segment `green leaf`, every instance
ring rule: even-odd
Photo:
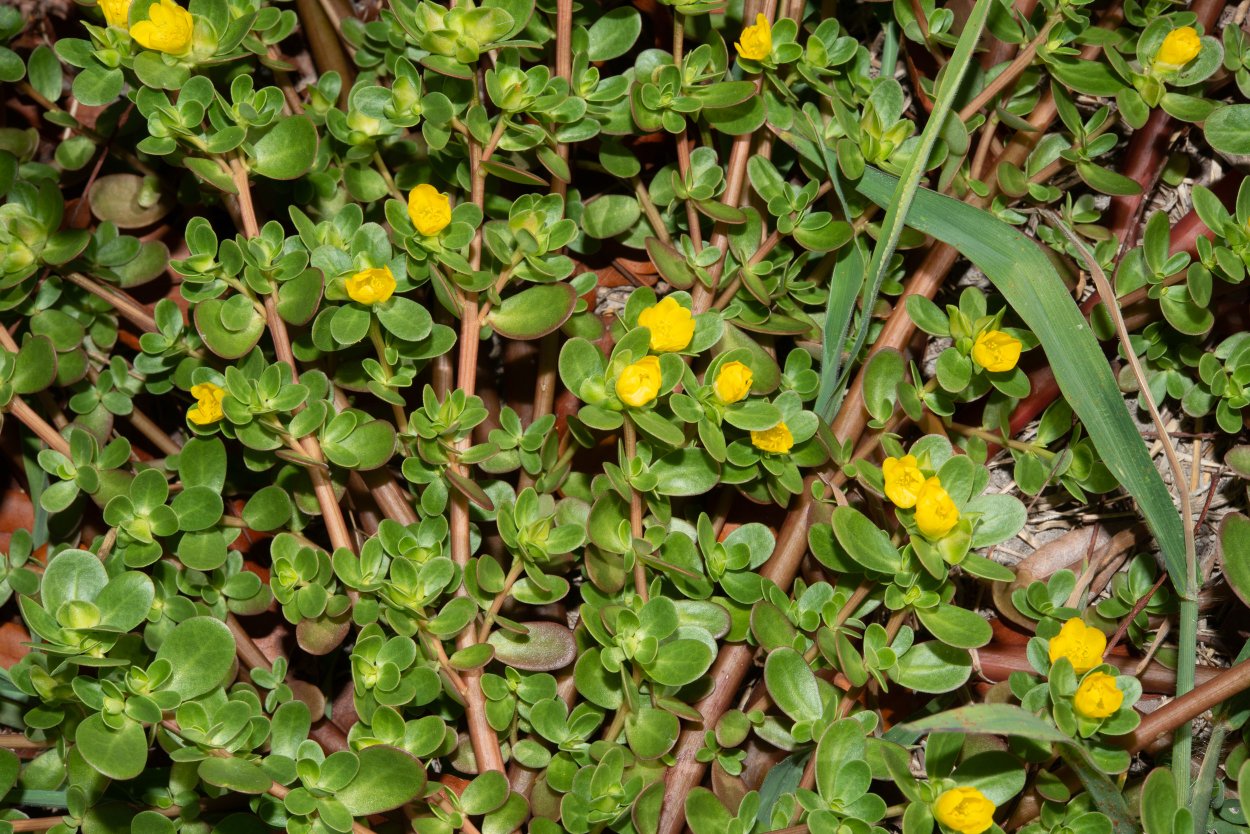
[[[499,629],[492,632],[488,641],[495,649],[495,657],[506,665],[529,672],[549,672],[564,668],[577,658],[577,649],[572,633],[564,624],[542,621],[523,623],[527,633],[519,634],[509,630]]]
[[[868,570],[888,575],[894,575],[901,568],[901,560],[898,550],[891,542],[889,536],[860,511],[850,507],[839,507],[832,515],[832,527],[839,543],[854,560]]]
[[[631,6],[620,6],[600,15],[590,28],[587,55],[590,61],[595,62],[607,61],[624,55],[635,44],[642,27],[641,17],[637,9]]]
[[[466,787],[460,798],[461,807],[468,814],[475,816],[491,813],[501,807],[509,796],[509,786],[507,776],[497,771],[488,771],[479,775]]]
[[[280,119],[255,142],[250,148],[251,169],[262,176],[278,180],[291,180],[300,177],[309,170],[317,154],[318,142],[317,132],[311,121],[306,116],[298,115]]]
[[[1038,741],[1061,743],[1068,741],[1068,737],[1053,725],[1017,706],[1005,704],[976,704],[951,710],[907,724],[906,729],[919,733],[940,732],[952,732],[972,734],[979,733],[1019,737]]]
[[[608,239],[622,234],[634,226],[641,217],[641,209],[636,197],[618,194],[607,194],[588,202],[584,207],[582,220],[585,233],[588,237],[599,239]]]
[[[926,609],[914,609],[917,616],[923,625],[938,639],[950,646],[967,649],[978,648],[989,643],[992,638],[992,629],[989,623],[975,611],[941,603],[934,607]]]
[[[1041,343],[1061,390],[1088,432],[1110,473],[1136,498],[1149,527],[1160,544],[1169,573],[1177,588],[1186,588],[1184,536],[1180,516],[1136,426],[1098,342],[1055,269],[1035,243],[1019,231],[983,211],[962,202],[922,189],[908,218],[909,225],[952,246],[984,272]],[[897,179],[870,167],[856,188],[879,205],[888,205]]]
[[[516,294],[504,299],[500,307],[492,311],[488,321],[495,331],[506,338],[521,340],[534,340],[553,332],[563,325],[572,314],[578,300],[576,292],[571,285],[563,283],[534,285]]]
[[[188,487],[178,494],[170,504],[178,516],[180,529],[184,531],[200,531],[213,527],[222,516],[224,508],[220,492],[208,486],[199,485]]]
[[[356,817],[366,816],[394,809],[422,794],[426,781],[426,773],[418,760],[407,752],[387,745],[374,745],[359,751],[360,766],[356,776],[347,786],[336,793],[336,798]]]
[[[244,507],[242,517],[249,527],[259,531],[269,532],[288,526],[292,520],[294,508],[290,495],[286,489],[277,485],[268,485],[255,492]]]
[[[223,758],[214,756],[202,761],[198,768],[198,775],[205,783],[247,794],[261,794],[267,791],[273,781],[259,765],[233,757]]]
[[[104,567],[93,553],[81,550],[66,550],[55,556],[49,563],[44,573],[41,588],[41,597],[44,608],[54,615],[62,603],[78,600],[93,602],[109,581]]]
[[[1209,116],[1204,125],[1204,134],[1207,141],[1215,150],[1228,154],[1241,155],[1250,154],[1250,104],[1234,104],[1221,107]]]
[[[195,306],[194,319],[196,327],[204,341],[211,350],[223,359],[237,359],[248,353],[258,342],[265,329],[265,318],[252,307],[249,299],[241,295],[236,295],[224,301],[220,299],[209,299],[201,301]],[[231,323],[238,326],[228,326],[223,317],[224,312]]]
[[[0,749],[0,796],[3,796],[9,792],[17,781],[21,764],[15,753],[7,749]]]
[[[142,725],[126,718],[121,729],[115,730],[105,724],[101,715],[93,714],[77,726],[75,738],[78,750],[89,765],[104,775],[114,779],[125,780],[133,779],[143,772],[147,764],[148,746],[147,737]]]
[[[17,355],[13,374],[10,380],[15,393],[25,395],[45,390],[55,379],[57,371],[57,355],[51,340],[43,336],[28,336],[23,342]]]
[[[173,672],[165,688],[177,693],[185,700],[196,698],[221,685],[232,668],[235,656],[235,642],[228,627],[222,621],[206,616],[197,616],[183,621],[168,634],[157,651],[156,660],[168,660],[172,664]]]
[[[895,667],[889,671],[891,679],[903,687],[930,694],[938,694],[952,691],[963,685],[970,677],[972,669],[971,658],[965,650],[954,648],[935,641],[930,641],[915,645],[902,656]]]
[[[49,101],[54,102],[60,98],[62,91],[62,70],[61,65],[56,55],[50,47],[41,44],[32,51],[29,57],[27,76],[31,86]]]
[[[802,655],[793,649],[784,647],[770,652],[766,658],[764,674],[766,686],[776,705],[794,721],[816,721],[821,717],[823,709],[816,678]]]
[[[1223,518],[1219,528],[1219,542],[1218,557],[1226,580],[1243,605],[1250,606],[1250,557],[1250,518],[1240,513],[1231,513]]]

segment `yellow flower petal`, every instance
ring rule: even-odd
[[[187,415],[189,420],[196,425],[208,425],[223,418],[223,412],[221,404],[226,395],[225,390],[212,383],[203,383],[192,386],[190,394],[197,399],[197,404],[189,409]]]
[[[365,305],[370,305],[387,301],[393,293],[396,287],[396,281],[388,265],[381,268],[373,268],[364,270],[347,279],[345,286],[348,295],[352,300]]]
[[[989,372],[1003,372],[1012,370],[1017,365],[1022,349],[1022,343],[1005,332],[997,330],[987,330],[977,336],[972,351],[972,358],[980,366]]]
[[[415,187],[410,193],[408,204],[408,214],[418,232],[427,237],[436,235],[445,229],[451,222],[450,196],[439,191],[431,185],[423,183]]]
[[[938,539],[946,535],[958,523],[960,516],[958,509],[935,475],[927,479],[918,492],[915,507],[915,521],[922,535],[929,539]]]
[[[1189,26],[1184,26],[1173,30],[1166,36],[1155,56],[1154,63],[1165,68],[1178,69],[1194,59],[1201,52],[1201,42],[1200,37],[1195,29]]]
[[[1087,718],[1098,719],[1106,718],[1117,712],[1123,703],[1124,693],[1119,689],[1114,676],[1101,672],[1094,672],[1084,678],[1077,690],[1074,699],[1075,712]]]
[[[915,507],[921,490],[925,482],[925,478],[918,465],[917,459],[911,454],[900,459],[892,457],[886,458],[882,466],[884,478],[884,491],[887,498],[899,508],[908,509]]]
[[[933,806],[933,817],[945,827],[961,834],[981,834],[993,825],[994,804],[977,789],[972,787],[958,787],[946,791],[938,797]]]
[[[725,364],[719,369],[713,385],[715,395],[722,402],[728,404],[740,401],[749,395],[753,381],[753,374],[750,368],[742,362],[734,361]]]
[[[691,311],[681,305],[669,295],[657,303],[645,309],[639,314],[638,321],[639,326],[646,327],[650,332],[650,349],[658,353],[683,351],[691,342],[695,329],[695,325]]]
[[[99,5],[107,24],[124,30],[128,28],[128,16],[131,0],[99,0]]]
[[[763,431],[752,431],[750,435],[752,444],[758,449],[765,452],[776,454],[785,454],[790,452],[794,442],[792,434],[784,421],[771,428]]]
[[[148,8],[148,20],[137,22],[131,29],[132,38],[144,48],[173,55],[182,55],[189,51],[192,43],[194,20],[191,14],[172,0],[162,0]]]
[[[637,408],[648,404],[658,396],[662,378],[659,360],[656,356],[648,356],[625,367],[616,380],[615,389],[618,397],[628,406]]]
[[[772,48],[771,26],[766,16],[762,14],[757,14],[756,23],[743,29],[739,41],[735,43],[735,49],[742,58],[755,61],[762,61],[771,54]]]
[[[1083,674],[1101,663],[1107,643],[1106,637],[1101,630],[1088,626],[1079,618],[1072,618],[1064,623],[1058,635],[1050,639],[1048,649],[1049,658],[1052,664],[1065,657],[1070,661],[1077,674]]]

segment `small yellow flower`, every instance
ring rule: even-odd
[[[762,61],[771,54],[772,48],[771,26],[766,16],[762,14],[757,14],[755,25],[745,27],[742,31],[739,41],[735,43],[735,48],[741,57],[747,59],[755,61]]]
[[[753,381],[753,374],[750,368],[742,362],[732,361],[722,366],[719,370],[713,385],[715,395],[722,402],[728,404],[738,402],[749,395]]]
[[[1197,56],[1201,50],[1201,40],[1196,30],[1188,25],[1173,30],[1166,36],[1155,56],[1154,63],[1162,67],[1172,69],[1179,69]]]
[[[887,457],[882,464],[884,479],[884,490],[887,498],[899,508],[908,509],[915,507],[918,497],[925,482],[925,478],[919,467],[916,457],[912,455],[907,455],[902,458]]]
[[[135,23],[131,30],[132,38],[144,48],[173,55],[184,55],[190,50],[194,23],[192,15],[172,0],[161,0],[148,8],[148,19]]]
[[[188,410],[187,415],[191,422],[197,425],[207,425],[222,419],[223,413],[221,404],[226,394],[224,389],[212,383],[204,383],[192,386],[190,394],[199,401]]]
[[[418,232],[427,237],[437,235],[451,223],[451,209],[449,196],[430,185],[424,183],[415,187],[410,193],[408,204],[408,214]]]
[[[962,834],[981,834],[993,825],[993,815],[996,809],[994,804],[977,789],[972,787],[958,787],[946,791],[939,796],[933,806],[933,814],[936,820],[944,826]]]
[[[120,28],[124,30],[128,29],[128,16],[131,0],[99,0],[99,6],[103,13],[107,25]]]
[[[659,353],[681,351],[690,344],[695,330],[695,325],[691,311],[669,296],[642,311],[638,317],[638,324],[650,330],[650,349]]]
[[[791,449],[794,442],[792,434],[785,422],[781,422],[772,428],[762,431],[752,431],[750,435],[752,444],[762,451],[775,454],[787,454]]]
[[[618,396],[626,405],[637,408],[646,405],[655,399],[659,392],[662,376],[658,357],[648,356],[625,367],[616,380],[615,389]]]
[[[1080,675],[1100,664],[1107,644],[1106,637],[1101,630],[1088,626],[1079,618],[1071,618],[1064,623],[1059,634],[1049,640],[1048,654],[1052,664],[1065,657],[1070,661],[1076,673]]]
[[[947,492],[942,486],[938,477],[934,476],[927,479],[920,488],[916,498],[915,511],[915,521],[921,533],[929,539],[937,539],[946,535],[959,522],[960,512]]]
[[[1018,362],[1022,349],[1021,341],[1000,330],[987,330],[978,335],[972,349],[972,359],[984,369],[991,372],[1003,372],[1012,370]]]
[[[370,305],[387,301],[393,293],[396,287],[396,281],[388,265],[381,268],[370,268],[357,273],[348,279],[345,284],[347,293],[352,300],[364,305]]]
[[[1101,719],[1113,715],[1122,705],[1124,696],[1113,676],[1102,672],[1095,672],[1085,677],[1077,690],[1074,699],[1075,711],[1082,716],[1093,719]]]

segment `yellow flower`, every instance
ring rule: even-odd
[[[347,293],[352,300],[365,305],[370,305],[388,300],[396,289],[396,281],[388,265],[381,268],[370,268],[357,273],[348,279],[345,284]]]
[[[720,367],[713,386],[716,397],[726,404],[738,402],[749,395],[753,381],[753,374],[750,368],[742,362],[732,361]]]
[[[937,539],[946,535],[959,522],[960,512],[947,492],[942,486],[938,477],[934,476],[927,479],[920,488],[916,498],[915,511],[915,521],[922,534],[929,539]]]
[[[752,444],[757,448],[765,452],[777,454],[787,454],[791,449],[794,442],[792,434],[785,422],[781,422],[772,428],[762,431],[752,431],[750,435]]]
[[[1106,637],[1098,628],[1086,626],[1080,618],[1071,618],[1064,623],[1059,634],[1050,639],[1048,651],[1050,660],[1052,664],[1065,657],[1069,660],[1077,674],[1082,674],[1100,664],[1107,644]]]
[[[902,458],[887,457],[882,465],[885,495],[898,507],[904,509],[910,509],[916,506],[917,499],[925,482],[925,478],[918,465],[916,457],[912,455],[907,455]]]
[[[99,6],[103,13],[107,25],[117,27],[124,30],[128,28],[128,16],[131,0],[99,0]]]
[[[197,404],[189,408],[187,415],[191,422],[197,425],[207,425],[222,419],[223,413],[221,404],[226,394],[225,390],[212,383],[202,383],[191,387],[191,395],[198,400]]]
[[[641,407],[654,400],[659,392],[662,376],[658,357],[648,356],[625,367],[617,378],[615,388],[618,397],[627,405],[633,407]]]
[[[191,14],[171,0],[160,0],[148,8],[148,19],[135,23],[131,30],[132,38],[145,48],[174,55],[182,55],[188,52],[191,46],[194,21]]]
[[[977,789],[972,787],[958,787],[946,791],[939,796],[933,806],[933,813],[936,820],[944,826],[962,834],[981,834],[993,825],[994,804]]]
[[[669,296],[664,298],[660,302],[645,309],[639,315],[637,324],[650,330],[650,349],[660,353],[681,351],[689,345],[694,333],[695,325],[691,311]]]
[[[1017,339],[1002,331],[996,330],[987,330],[977,336],[972,351],[972,359],[984,369],[991,372],[1003,372],[1012,370],[1018,362],[1022,349],[1022,343]]]
[[[1093,719],[1102,719],[1112,715],[1121,707],[1124,697],[1113,676],[1102,672],[1094,672],[1086,677],[1077,689],[1074,700],[1075,711],[1082,716]]]
[[[772,48],[771,26],[766,16],[762,14],[757,14],[755,25],[745,27],[742,31],[739,41],[734,44],[739,55],[743,58],[755,61],[762,61],[771,54]]]
[[[1186,64],[1198,55],[1201,50],[1201,40],[1196,30],[1188,25],[1173,30],[1166,36],[1155,56],[1154,63],[1165,68],[1178,69]]]
[[[410,193],[408,204],[408,214],[418,232],[427,237],[436,235],[451,223],[451,209],[449,196],[428,184],[419,184]]]

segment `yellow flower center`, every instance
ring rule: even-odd
[[[752,444],[762,451],[775,454],[787,454],[791,449],[794,442],[792,434],[785,422],[781,422],[772,428],[762,431],[752,431],[750,435]]]
[[[191,422],[197,425],[207,425],[222,419],[223,413],[221,404],[226,394],[223,388],[212,383],[203,383],[191,387],[191,395],[197,399],[197,404],[189,409],[187,415]]]
[[[721,367],[717,375],[713,386],[716,397],[721,401],[727,404],[740,401],[749,395],[753,381],[753,374],[750,368],[742,362],[732,361]]]
[[[771,54],[772,48],[771,26],[766,16],[762,14],[757,14],[756,23],[743,29],[739,41],[734,44],[739,55],[743,58],[755,61],[762,61]]]
[[[381,268],[370,268],[357,273],[345,281],[346,291],[352,300],[364,305],[370,305],[386,301],[390,298],[396,287],[396,281],[388,265]]]
[[[695,325],[691,311],[679,304],[670,296],[643,310],[638,316],[638,324],[650,330],[650,349],[658,353],[682,351],[689,345],[694,333]]]
[[[884,490],[887,498],[899,508],[908,509],[915,507],[921,490],[925,482],[925,478],[918,465],[916,457],[912,455],[907,455],[900,459],[892,457],[886,458],[882,466],[884,478]]]
[[[659,392],[662,376],[658,357],[648,356],[625,367],[617,378],[615,389],[619,398],[628,406],[637,408],[646,405],[655,399]]]
[[[1124,694],[1119,688],[1113,676],[1102,672],[1094,672],[1086,677],[1079,686],[1074,698],[1074,710],[1082,716],[1093,719],[1107,718],[1118,711],[1123,702]]]
[[[944,826],[962,834],[981,834],[992,826],[995,805],[976,788],[968,787],[957,787],[940,794],[933,807],[933,813],[936,820]]]
[[[938,477],[934,476],[927,479],[918,492],[915,507],[915,521],[921,533],[928,539],[938,539],[946,535],[959,521],[960,513],[950,496],[942,486]]]
[[[1155,56],[1155,64],[1168,69],[1179,69],[1197,56],[1201,50],[1201,40],[1197,32],[1193,27],[1184,26],[1173,30],[1167,35]]]
[[[972,351],[972,358],[980,366],[989,372],[1003,372],[1012,370],[1018,362],[1022,349],[1022,343],[1017,339],[1000,330],[987,330],[977,336]]]
[[[124,30],[128,28],[128,16],[131,0],[99,0],[99,4],[107,25],[119,28]]]
[[[410,192],[408,207],[409,216],[418,232],[427,237],[436,235],[451,223],[451,209],[449,196],[439,191],[429,184],[420,184]]]
[[[1059,634],[1049,641],[1048,655],[1052,664],[1065,657],[1070,661],[1077,674],[1081,674],[1090,670],[1100,663],[1107,644],[1106,637],[1099,629],[1087,626],[1080,618],[1072,618],[1064,623]]]
[[[173,55],[182,55],[187,53],[191,48],[194,23],[192,15],[172,0],[161,0],[149,7],[147,20],[137,22],[131,29],[132,38],[144,48]]]

